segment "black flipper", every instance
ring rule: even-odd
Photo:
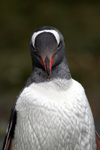
[[[97,132],[96,130],[96,138],[97,150],[100,150],[100,137],[98,133]]]
[[[11,116],[9,122],[7,130],[4,141],[2,150],[11,150],[11,147],[12,141],[14,137],[15,125],[16,125],[17,113],[15,109],[15,106],[14,106],[11,112]]]

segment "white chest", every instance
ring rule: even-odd
[[[49,84],[34,84],[25,89],[20,96],[16,104],[17,116],[17,123],[15,133],[15,139],[13,144],[14,150],[69,150],[84,150],[82,149],[89,150],[95,150],[95,135],[94,124],[90,108],[87,101],[84,91],[81,85],[75,81],[73,79],[69,87],[65,88],[59,89],[59,85],[55,84],[47,83]]]

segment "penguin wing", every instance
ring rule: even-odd
[[[96,130],[96,138],[97,150],[100,150],[100,137],[97,132]]]
[[[12,108],[11,115],[8,126],[5,137],[2,150],[11,150],[11,147],[12,141],[14,137],[14,133],[16,122],[17,114],[15,108],[13,110]]]

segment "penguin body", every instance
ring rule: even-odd
[[[80,83],[71,78],[71,76],[66,58],[65,51],[64,40],[62,34],[56,29],[52,27],[43,27],[36,30],[32,35],[30,43],[30,48],[32,59],[32,64],[33,70],[31,74],[26,83],[24,88],[18,97],[12,110],[12,111],[7,131],[3,147],[3,150],[64,150],[96,150],[95,128],[92,113],[85,93],[84,89]]]
[[[94,124],[91,111],[85,95],[83,87],[77,82],[75,80],[71,79],[70,79],[69,83],[65,82],[67,81],[63,79],[56,79],[56,80],[52,82],[52,81],[46,83],[32,84],[28,87],[24,89],[17,101],[16,104],[17,118],[17,122],[18,122],[15,129],[15,134],[14,141],[12,146],[14,150],[26,150],[34,148],[34,150],[50,150],[48,149],[55,150],[53,149],[62,150],[67,150],[71,149],[71,150],[75,149],[77,150],[84,149],[88,150],[92,149],[94,150],[96,149],[95,140],[95,130],[93,124]],[[69,88],[65,85],[69,84]]]

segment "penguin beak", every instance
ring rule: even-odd
[[[40,59],[43,65],[46,72],[48,76],[49,77],[51,73],[53,62],[55,55],[54,55],[50,61],[50,59],[47,55],[44,60],[40,57]]]

